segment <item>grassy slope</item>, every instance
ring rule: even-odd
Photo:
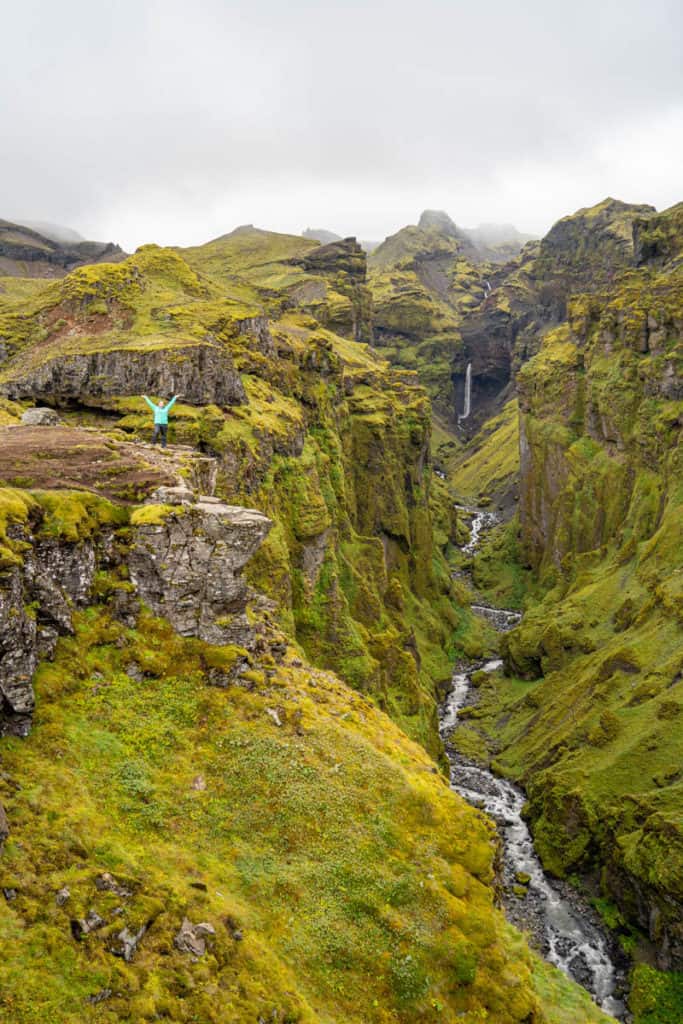
[[[518,405],[515,399],[506,404],[501,413],[489,420],[467,446],[466,452],[460,458],[454,467],[451,462],[449,481],[460,501],[476,503],[481,497],[493,498],[507,494],[515,485],[519,471]]]
[[[1,913],[0,1004],[17,1024],[118,1020],[253,1021],[259,1016],[280,1021],[406,1022],[471,1020],[522,1021],[539,1001],[538,1021],[596,1021],[603,1018],[582,993],[555,972],[532,961],[522,942],[491,906],[491,831],[482,818],[451,793],[426,756],[365,700],[330,675],[304,667],[255,663],[242,684],[223,691],[205,686],[206,668],[234,660],[234,652],[178,638],[164,622],[146,618],[137,632],[128,631],[95,608],[79,615],[76,637],[60,642],[57,660],[38,672],[38,719],[30,739],[4,741],[2,793],[13,827],[0,864],[1,883],[19,894]],[[172,946],[183,916],[212,923],[217,933],[209,953],[196,962]],[[150,923],[134,962],[127,964],[107,951],[121,927],[136,929]],[[107,923],[78,944],[70,935],[69,920],[83,917],[94,908]],[[98,891],[94,879],[108,870],[132,895]],[[92,1007],[86,998],[108,988],[112,997]],[[65,885],[72,896],[60,909],[54,894]],[[145,675],[139,683],[126,672],[132,661]],[[267,709],[275,707],[283,724],[278,729]]]

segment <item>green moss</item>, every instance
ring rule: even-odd
[[[468,445],[463,457],[450,464],[448,477],[449,483],[460,500],[475,502],[485,496],[505,495],[515,485],[519,471],[518,401],[514,400],[506,404],[501,413],[488,421],[477,435]]]
[[[172,513],[177,513],[179,510],[177,506],[171,506],[167,504],[146,504],[134,510],[131,515],[130,522],[134,526],[163,525],[168,516]]]
[[[0,488],[0,571],[22,563],[22,551],[26,549],[26,542],[8,536],[8,528],[16,524],[26,524],[32,511],[36,510],[37,504],[36,499],[26,492],[10,488]]]
[[[679,973],[668,974],[657,971],[645,964],[638,964],[632,973],[629,1006],[634,1014],[635,1024],[671,1024],[683,1016],[683,974]]]
[[[499,524],[486,534],[473,560],[472,573],[480,600],[494,607],[514,609],[521,609],[526,597],[534,592],[534,580],[528,568],[523,564],[524,554],[522,549],[519,519],[516,514],[509,522]]]
[[[84,492],[68,491],[36,491],[32,493],[38,501],[45,514],[40,527],[40,532],[47,536],[73,542],[89,538],[106,526],[119,526],[127,522],[127,514],[125,510],[102,497]]]
[[[154,1019],[246,1022],[277,1011],[282,1020],[368,1022],[428,1020],[440,1004],[442,1020],[455,1021],[462,1013],[488,1015],[502,1024],[545,1015],[546,996],[536,997],[530,971],[541,968],[492,904],[491,829],[432,772],[430,759],[366,701],[331,676],[308,667],[283,666],[271,672],[264,692],[264,672],[256,664],[244,683],[223,690],[205,686],[203,672],[211,661],[234,664],[234,649],[210,650],[198,641],[181,639],[163,622],[146,617],[134,633],[109,620],[104,610],[92,610],[76,615],[76,637],[61,641],[54,664],[42,666],[36,680],[39,714],[28,740],[6,739],[3,748],[2,798],[13,825],[1,864],[2,883],[18,890],[0,921],[4,955],[0,964],[0,1006],[19,1024],[34,1024],[47,1018],[70,1022]],[[213,923],[217,932],[206,955],[195,962],[172,945],[184,916]],[[576,1005],[576,1022],[605,1020],[569,982],[553,975],[554,993]],[[108,952],[122,926],[147,929],[131,964]],[[104,927],[75,942],[69,921],[85,917],[92,907],[105,921]],[[128,896],[95,886],[104,871]],[[126,674],[131,659],[146,669],[143,685]],[[107,987],[112,995],[95,1006],[87,999]],[[53,895],[66,885],[71,895],[58,907]],[[13,777],[31,781],[18,789],[8,783]],[[278,708],[279,728],[267,709]]]

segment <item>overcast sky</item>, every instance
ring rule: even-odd
[[[513,221],[520,229],[542,234],[558,217],[610,195],[663,208],[683,199],[683,6],[679,0],[409,0],[113,0],[106,4],[88,0],[3,2],[0,74],[0,218],[47,220],[71,226],[88,237],[117,241],[129,250],[146,241],[194,245],[245,223],[296,233],[311,225],[375,240],[416,219],[424,207],[445,208],[460,225],[473,226],[482,221]]]

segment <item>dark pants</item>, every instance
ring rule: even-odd
[[[162,447],[166,448],[167,442],[168,424],[154,424],[153,441],[151,442],[155,445],[161,436]]]

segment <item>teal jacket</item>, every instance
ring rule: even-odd
[[[158,405],[152,402],[146,395],[142,396],[154,414],[154,421],[155,425],[160,425],[168,424],[168,414],[179,396],[175,395],[165,406]]]

